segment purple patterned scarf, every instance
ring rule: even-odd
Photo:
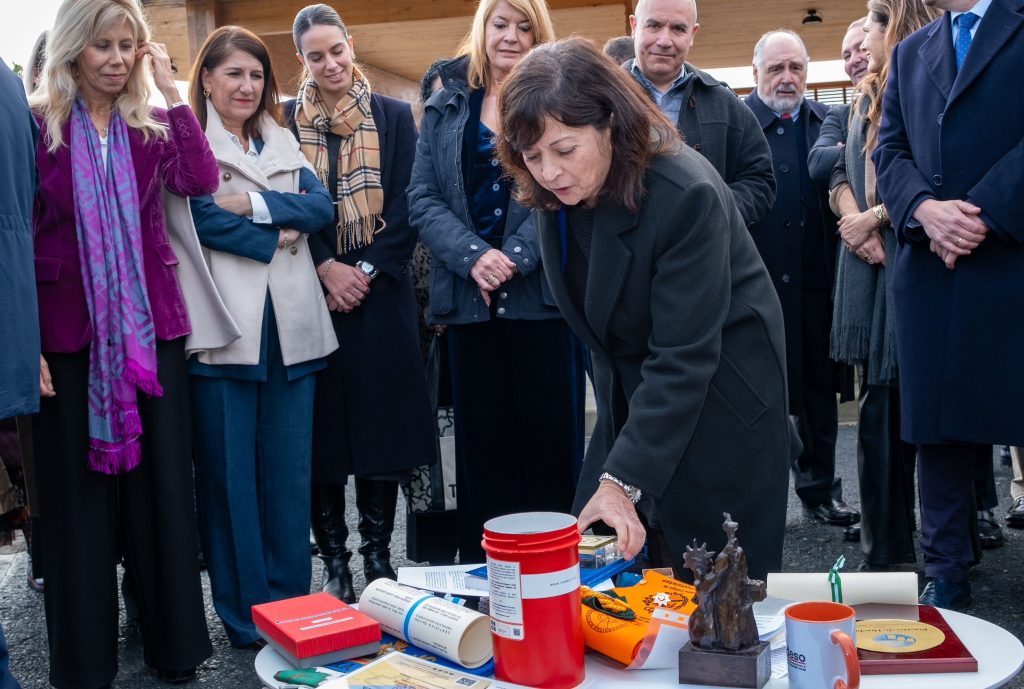
[[[70,147],[78,244],[83,281],[92,327],[88,382],[89,448],[88,468],[108,475],[128,472],[140,463],[141,455],[139,437],[143,431],[137,405],[137,389],[155,397],[164,394],[157,378],[155,328],[146,287],[141,248],[141,224],[137,184],[128,137],[128,127],[115,110],[108,126],[108,154],[105,162],[99,138],[82,101],[76,101],[72,114]]]

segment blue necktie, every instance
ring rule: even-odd
[[[958,18],[958,24],[957,37],[955,46],[957,70],[959,71],[962,66],[972,42],[971,29],[980,17],[970,12],[962,13]]]

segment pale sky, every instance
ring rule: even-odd
[[[9,65],[15,62],[24,65],[37,36],[44,30],[51,28],[61,0],[0,0],[0,5],[6,10],[0,23],[0,57]],[[809,81],[816,82],[844,81],[847,77],[842,70],[842,60],[812,62],[809,71]],[[708,70],[718,78],[722,79],[735,88],[753,87],[753,79],[750,65],[740,67]]]
[[[2,0],[3,18],[0,22],[0,56],[9,66],[13,63],[25,65],[35,40],[41,32],[52,27],[61,0]]]

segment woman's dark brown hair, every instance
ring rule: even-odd
[[[204,131],[208,122],[207,99],[203,91],[202,74],[203,69],[211,71],[223,63],[236,50],[248,53],[260,62],[263,70],[264,82],[262,97],[255,112],[243,125],[243,134],[247,137],[260,137],[259,122],[264,112],[268,113],[276,123],[281,124],[278,87],[273,73],[268,50],[260,38],[245,28],[234,26],[224,26],[218,28],[209,35],[193,65],[189,77],[189,103]]]
[[[607,177],[600,193],[601,198],[636,212],[644,192],[644,176],[652,157],[677,151],[680,140],[675,128],[657,108],[633,78],[585,39],[572,38],[537,46],[515,66],[500,88],[498,108],[501,134],[497,143],[498,156],[506,171],[513,176],[517,184],[517,199],[527,207],[556,210],[561,202],[534,179],[526,167],[522,154],[543,136],[547,115],[573,129],[591,125],[600,131],[611,130],[612,173]]]

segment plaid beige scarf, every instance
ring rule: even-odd
[[[342,254],[372,243],[374,234],[385,229],[382,216],[384,198],[381,180],[379,138],[372,115],[370,85],[358,68],[353,67],[353,86],[337,105],[333,113],[328,111],[315,80],[309,77],[298,94],[296,120],[301,151],[312,164],[319,179],[328,187],[329,173],[328,150],[326,136],[328,132],[338,135],[342,140],[337,163],[337,187],[335,191],[339,217],[337,253]]]

